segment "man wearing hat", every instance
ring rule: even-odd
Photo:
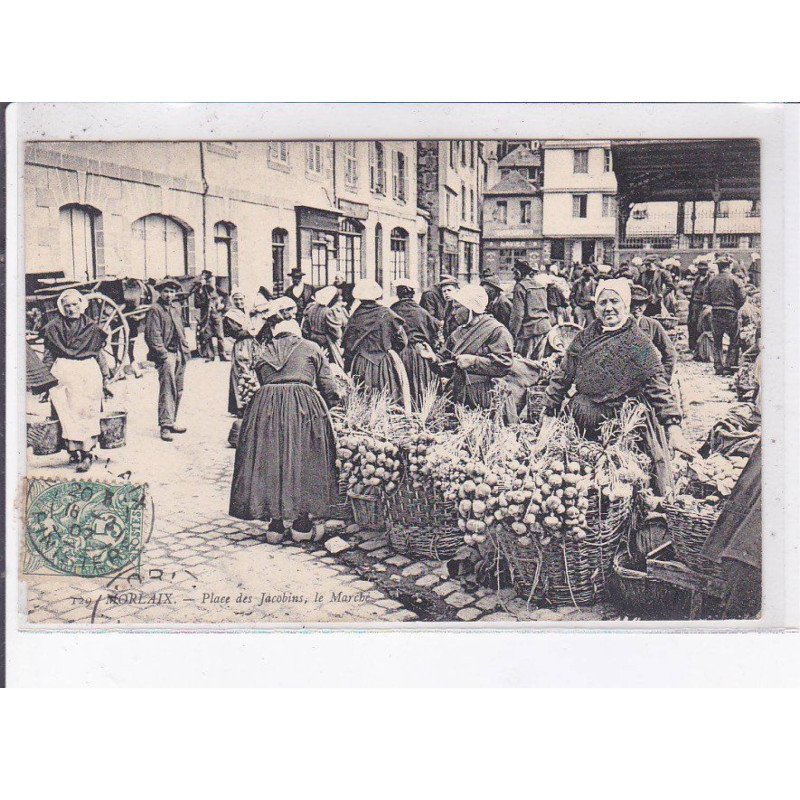
[[[314,288],[304,283],[304,273],[300,267],[294,267],[289,274],[291,285],[285,290],[285,295],[293,300],[297,308],[297,317],[300,321],[304,314],[306,306],[312,301],[315,292]]]
[[[667,381],[671,381],[677,359],[677,351],[671,338],[660,322],[654,318],[645,316],[644,312],[649,300],[648,292],[644,287],[634,284],[631,288],[631,316],[641,329],[653,343],[660,355]]]
[[[209,270],[203,270],[200,277],[200,281],[193,286],[191,293],[194,299],[194,306],[199,310],[199,318],[197,328],[197,337],[200,354],[204,356],[207,361],[213,361],[215,357],[215,350],[219,357],[220,361],[227,361],[224,350],[223,342],[224,338],[223,314],[225,306],[224,300],[215,286],[213,273]]]
[[[670,273],[661,267],[658,257],[652,254],[645,257],[642,271],[639,282],[648,291],[649,299],[645,314],[649,316],[656,316],[662,313],[662,305],[666,296],[675,289]]]
[[[409,342],[400,355],[407,372],[412,403],[418,407],[427,388],[436,378],[429,361],[421,356],[419,350],[426,346],[432,348],[436,346],[441,330],[441,323],[415,301],[414,296],[418,287],[416,283],[409,279],[402,278],[395,281],[394,286],[398,299],[390,308],[401,320]]]
[[[575,317],[578,324],[586,328],[595,318],[594,298],[597,284],[592,268],[584,266],[574,282],[572,290],[572,298]]]
[[[186,429],[175,424],[183,388],[185,367],[190,355],[190,350],[184,334],[182,317],[180,308],[173,303],[181,287],[177,280],[166,278],[155,286],[160,294],[159,299],[150,308],[145,319],[145,341],[148,347],[148,359],[156,364],[159,378],[158,418],[161,440],[172,441],[174,433],[184,433]]]
[[[487,271],[481,279],[480,285],[484,288],[489,299],[486,312],[492,316],[505,327],[509,328],[512,308],[511,300],[504,294],[502,285],[493,271]]]
[[[443,324],[447,315],[449,302],[454,292],[458,289],[459,285],[457,279],[449,275],[443,275],[437,285],[423,292],[420,298],[420,306]]]
[[[751,254],[751,264],[748,270],[748,273],[750,281],[756,288],[760,288],[761,268],[761,258],[759,253],[755,252]]]
[[[378,303],[383,295],[383,289],[376,281],[364,279],[357,282],[354,288],[354,299],[360,302],[348,321],[342,340],[345,370],[352,375],[354,382],[368,391],[387,391],[393,400],[406,406],[410,404],[409,386],[406,372],[399,355],[407,345],[408,341],[401,318],[387,307]]]
[[[306,307],[302,325],[302,332],[304,337],[318,344],[326,355],[331,363],[335,363],[338,367],[343,368],[343,359],[341,343],[344,327],[347,322],[347,313],[343,305],[341,295],[337,286],[333,285],[318,289],[311,303]]]
[[[526,358],[537,359],[541,357],[548,333],[552,327],[547,302],[547,280],[538,272],[533,274],[527,261],[516,260],[514,272],[517,282],[514,289],[509,329],[514,340],[516,352]]]
[[[706,286],[710,278],[708,261],[702,260],[695,260],[694,269],[697,274],[691,288],[687,322],[688,344],[690,351],[695,352],[699,335],[699,321],[703,308],[703,299]]]
[[[719,374],[732,373],[738,361],[738,312],[746,300],[742,283],[730,273],[733,261],[727,254],[717,257],[715,264],[720,272],[708,281],[703,296],[703,305],[712,307],[712,322],[715,372]],[[728,336],[728,349],[726,363],[722,361],[722,345],[724,336]]]

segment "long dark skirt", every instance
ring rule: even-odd
[[[387,390],[394,401],[402,402],[403,393],[401,383],[390,356],[387,352],[377,364],[370,361],[359,354],[354,357],[351,367],[351,374],[354,382],[361,385],[365,390],[378,392]]]
[[[408,376],[412,404],[418,409],[422,397],[430,384],[438,380],[437,376],[433,371],[430,361],[422,357],[413,345],[409,345],[400,354]]]
[[[277,519],[292,520],[303,514],[322,515],[337,499],[336,449],[334,435],[327,409],[319,393],[307,384],[268,384],[260,388],[246,410],[242,422],[236,454],[230,501],[230,514],[241,519]]]

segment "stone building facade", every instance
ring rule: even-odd
[[[482,218],[483,190],[485,185],[486,167],[481,142],[470,140],[449,140],[445,141],[421,141],[417,142],[418,206],[429,218],[428,233],[426,241],[426,267],[421,275],[423,287],[434,284],[444,275],[453,275],[463,282],[478,282]]]
[[[428,218],[416,208],[416,142],[286,142],[53,142],[28,144],[25,154],[25,272],[86,281],[103,276],[159,279],[165,275],[192,275],[209,268],[227,287],[238,285],[250,296],[261,286],[281,292],[288,270],[299,264],[313,285],[328,284],[339,271],[351,279],[376,276],[388,291],[392,275],[417,278]]]

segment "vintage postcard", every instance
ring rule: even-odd
[[[24,395],[24,457],[16,510],[20,626],[24,629],[447,625],[467,628],[559,624],[757,623],[762,617],[762,410],[771,398],[762,387],[762,273],[782,274],[762,238],[763,141],[757,136],[701,135],[689,125],[681,136],[631,138],[625,127],[594,136],[556,135],[545,117],[501,138],[410,137],[399,129],[394,138],[275,136],[141,140],[31,138],[19,141],[17,297],[16,347],[26,360]]]

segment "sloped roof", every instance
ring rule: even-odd
[[[536,187],[518,172],[512,172],[505,178],[504,178],[492,187],[484,191],[484,195],[533,195],[537,193]]]
[[[541,155],[537,152],[533,152],[528,145],[522,144],[513,150],[497,163],[500,168],[517,167],[537,167],[541,166]]]

